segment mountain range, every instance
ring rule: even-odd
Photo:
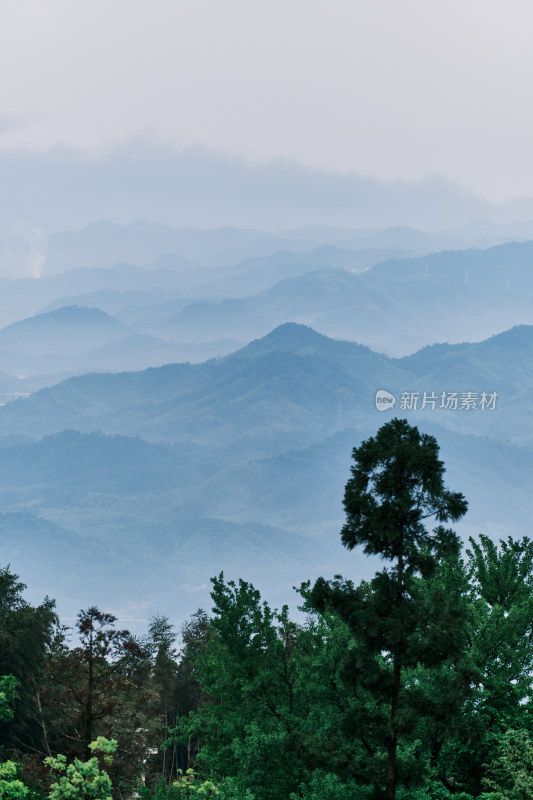
[[[397,358],[438,342],[479,341],[518,324],[533,324],[532,242],[502,244],[483,250],[475,249],[441,252],[414,258],[393,258],[361,270],[349,250],[324,245],[304,253],[278,253],[230,267],[169,268],[150,269],[122,263],[109,268],[81,268],[46,278],[4,281],[1,285],[5,325],[0,329],[0,370],[13,376],[13,392],[21,376],[33,378],[32,387],[55,383],[62,377],[92,371],[116,371],[188,361],[199,362],[211,357],[226,355],[287,321],[305,324],[330,337],[356,341]],[[249,295],[251,285],[260,290]]]
[[[533,440],[528,422],[533,381],[522,367],[533,357],[533,326],[520,326],[479,343],[433,346],[403,358],[391,358],[352,342],[332,340],[303,325],[288,323],[232,354],[197,364],[175,364],[134,372],[83,375],[66,380],[0,407],[0,535],[4,557],[39,593],[48,578],[65,617],[72,616],[82,603],[98,603],[139,619],[156,610],[185,616],[207,602],[209,576],[224,569],[228,576],[252,579],[274,603],[291,600],[290,586],[308,577],[339,572],[362,578],[369,564],[340,547],[343,488],[349,474],[351,449],[393,415],[402,416],[437,436],[447,468],[447,483],[467,495],[472,509],[458,529],[463,537],[483,531],[493,535],[526,534],[533,499],[523,478],[533,468]],[[402,393],[458,392],[498,392],[495,409],[477,409],[401,408]],[[376,409],[376,393],[380,388],[396,395],[395,407],[382,413]]]

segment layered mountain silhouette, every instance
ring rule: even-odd
[[[43,352],[37,322],[30,322],[32,317],[51,327],[52,319],[41,320],[41,315],[74,306],[101,310],[128,328],[127,334],[153,337],[158,341],[151,364],[161,365],[163,342],[179,347],[168,349],[168,361],[200,360],[211,355],[224,355],[288,321],[308,325],[328,336],[360,342],[397,358],[436,342],[480,341],[517,324],[533,324],[532,242],[502,244],[485,250],[473,249],[432,253],[416,258],[395,258],[375,264],[375,250],[366,258],[344,248],[328,245],[297,253],[284,252],[229,265],[190,267],[180,261],[175,268],[153,268],[120,263],[108,268],[82,268],[43,278],[0,282],[3,304],[0,312],[1,336],[13,337],[10,355],[17,356],[15,331],[22,338],[22,328],[10,329],[9,323],[26,323],[27,338],[34,331],[34,355]],[[99,361],[79,365],[85,369],[116,369],[117,356],[98,352]],[[34,369],[32,363],[16,370],[16,361],[0,363],[0,369],[18,374]],[[55,373],[68,371],[70,364],[49,361],[39,365]],[[122,366],[140,369],[151,363],[145,346],[143,358],[136,363],[130,359]],[[103,342],[87,337],[85,352],[101,347]],[[197,354],[192,346],[203,345]]]
[[[351,449],[396,414],[438,437],[450,487],[465,492],[471,507],[459,530],[463,537],[482,531],[494,536],[525,535],[532,502],[524,476],[532,473],[533,443],[529,422],[533,381],[527,368],[533,358],[533,242],[497,244],[512,231],[478,222],[458,232],[433,234],[400,227],[378,232],[314,227],[274,233],[228,229],[206,232],[136,224],[122,228],[105,223],[47,239],[42,277],[0,281],[0,540],[4,559],[41,595],[52,587],[64,614],[73,616],[82,604],[134,607],[175,614],[176,596],[184,617],[206,603],[209,577],[223,568],[228,576],[252,579],[275,604],[290,599],[286,587],[324,571],[362,577],[363,561],[340,547],[343,488],[349,474]],[[379,389],[395,399],[383,412],[375,407]],[[526,223],[511,227],[517,237],[532,235]],[[481,396],[494,398],[493,406],[482,407]]]
[[[25,577],[48,572],[58,581],[56,593],[70,614],[94,592],[93,601],[124,604],[140,597],[152,610],[169,610],[178,591],[184,616],[206,601],[209,576],[219,570],[256,581],[268,597],[287,601],[286,572],[292,570],[291,582],[313,576],[326,569],[362,576],[363,563],[340,547],[343,488],[349,474],[351,449],[395,414],[437,436],[447,468],[447,483],[466,494],[472,509],[459,530],[464,537],[482,531],[495,535],[524,534],[532,501],[522,477],[533,469],[533,446],[528,422],[533,381],[522,368],[533,356],[533,327],[521,326],[479,343],[435,346],[396,360],[352,342],[333,340],[303,325],[288,322],[231,355],[197,364],[177,364],[118,374],[88,374],[67,380],[0,407],[0,539],[5,556],[17,569],[23,553]],[[420,408],[423,393],[456,393],[485,391],[499,395],[494,410]],[[396,407],[383,413],[376,410],[375,395],[380,388],[395,394]],[[418,408],[401,408],[403,394],[418,394]],[[73,567],[60,578],[56,566],[58,558]],[[76,571],[76,587],[68,584]]]
[[[84,375],[39,391],[26,400],[6,406],[0,414],[0,433],[22,432],[41,437],[68,427],[86,432],[97,429],[110,434],[139,434],[149,440],[178,441],[186,437],[207,443],[213,433],[230,441],[235,436],[258,443],[285,432],[304,431],[325,434],[344,426],[355,426],[375,418],[375,394],[381,387],[397,394],[399,403],[402,392],[497,392],[508,413],[451,416],[443,411],[439,421],[452,427],[459,423],[462,430],[522,440],[530,439],[518,410],[533,387],[533,379],[523,372],[523,364],[533,357],[533,326],[520,326],[480,343],[436,346],[421,350],[415,355],[395,360],[356,343],[332,340],[301,324],[286,323],[265,337],[228,356],[198,364],[176,364],[134,373]],[[426,417],[419,407],[413,411],[415,417]]]

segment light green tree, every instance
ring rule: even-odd
[[[49,796],[50,800],[112,800],[112,783],[106,771],[100,769],[98,758],[94,756],[85,761],[75,758],[72,763],[67,764],[66,756],[60,754],[55,757],[47,757],[44,761],[56,778],[56,782],[51,785]],[[109,740],[101,736],[89,744],[91,752],[99,752],[103,754],[105,763],[110,764],[117,745],[116,740]]]
[[[29,791],[23,782],[18,779],[18,764],[10,760],[0,763],[0,800],[23,800],[27,795]],[[0,676],[0,722],[7,722],[12,720],[14,715],[12,706],[17,696],[16,689],[17,685],[17,681],[12,675]]]
[[[483,780],[483,784],[489,791],[480,795],[480,800],[530,800],[533,796],[533,742],[526,730],[508,730],[499,740],[496,755],[491,763],[487,765],[487,777]]]
[[[29,790],[23,782],[18,779],[18,765],[12,761],[7,761],[0,764],[0,800],[24,800],[29,793]]]

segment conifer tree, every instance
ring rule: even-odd
[[[374,787],[375,796],[394,800],[398,784],[413,785],[423,780],[424,759],[418,757],[416,748],[404,746],[420,718],[423,701],[423,682],[416,680],[416,670],[436,668],[459,657],[465,641],[465,603],[462,587],[445,587],[432,580],[440,559],[457,557],[460,547],[457,535],[440,524],[460,519],[466,511],[467,503],[462,494],[446,489],[443,482],[444,466],[438,457],[439,449],[434,437],[421,433],[404,420],[394,419],[353,451],[354,464],[345,490],[344,503],[346,521],[341,534],[343,543],[350,551],[360,544],[366,554],[379,556],[390,564],[369,582],[363,582],[357,587],[337,576],[330,583],[320,577],[311,592],[311,603],[320,611],[331,610],[349,625],[354,641],[346,659],[343,676],[358,698],[344,721],[344,729],[347,736],[364,738],[367,754],[365,760],[353,765],[354,778]],[[431,532],[426,528],[427,520],[435,520],[439,525]]]

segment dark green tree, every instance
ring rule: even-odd
[[[116,617],[93,607],[79,613],[77,622],[78,644],[70,649],[58,642],[49,662],[49,669],[40,691],[41,706],[48,739],[48,749],[66,753],[68,759],[79,758],[87,760],[91,757],[90,743],[99,736],[117,738],[118,746],[110,772],[116,794],[129,792],[143,771],[143,763],[149,752],[161,738],[155,735],[155,726],[150,720],[155,697],[150,685],[151,662],[149,656],[127,630],[115,628]]]
[[[181,645],[179,655],[177,671],[175,721],[194,712],[207,701],[207,696],[201,684],[201,678],[198,667],[212,634],[211,621],[207,613],[203,609],[199,609],[183,625],[181,629]],[[197,737],[189,734],[183,743],[179,745],[174,741],[172,746],[171,765],[171,773],[177,767],[185,771],[190,768],[198,752],[199,742]]]
[[[441,524],[460,519],[467,510],[467,502],[461,493],[449,491],[444,484],[444,467],[435,438],[421,433],[405,420],[394,419],[352,452],[354,461],[344,495],[346,521],[341,534],[343,544],[351,550],[360,544],[366,554],[379,556],[391,565],[357,587],[337,576],[331,583],[319,578],[311,593],[311,601],[318,610],[332,610],[350,627],[354,642],[345,662],[344,677],[361,699],[353,706],[344,724],[345,732],[354,739],[364,733],[367,750],[366,763],[354,764],[355,777],[373,786],[375,796],[394,800],[398,784],[415,785],[423,780],[425,763],[416,749],[409,747],[409,735],[415,728],[424,708],[423,683],[415,677],[418,669],[434,669],[457,658],[465,647],[466,611],[462,589],[443,591],[442,584],[432,581],[440,560],[457,557],[460,547],[457,535]],[[440,523],[432,532],[426,528],[428,519]]]
[[[181,645],[179,655],[177,682],[177,701],[176,716],[184,716],[196,709],[204,702],[206,696],[202,689],[198,672],[198,664],[212,636],[211,620],[208,614],[202,609],[198,609],[183,625],[181,629]]]
[[[479,672],[482,704],[488,719],[501,730],[528,727],[533,735],[532,677],[533,673],[533,541],[526,538],[514,540],[510,537],[497,543],[482,534],[477,542],[470,538],[470,550],[467,551],[474,613],[470,637],[472,657]]]
[[[0,724],[0,746],[4,746],[9,753],[17,754],[35,750],[41,750],[41,728],[34,699],[37,685],[43,673],[57,620],[53,601],[47,598],[38,606],[32,606],[23,597],[25,586],[8,568],[0,568],[0,675],[12,675],[17,683],[17,698],[14,704],[14,720],[7,725]]]
[[[77,626],[81,646],[71,652],[80,680],[79,686],[74,693],[74,706],[77,711],[77,723],[83,755],[87,761],[91,756],[89,745],[102,730],[98,730],[98,724],[107,719],[112,715],[120,701],[120,694],[129,687],[129,682],[122,669],[121,660],[128,654],[136,654],[139,649],[127,630],[118,630],[113,626],[117,618],[92,606],[89,610],[79,612]]]
[[[501,756],[501,743],[509,731],[521,731],[533,738],[533,543],[527,536],[519,540],[508,539],[495,543],[487,535],[481,535],[478,541],[471,539],[467,553],[466,572],[469,578],[468,645],[468,659],[472,674],[473,686],[471,696],[463,709],[462,722],[455,737],[445,744],[440,755],[440,773],[452,777],[454,787],[476,796],[481,792],[487,771],[485,766]]]
[[[145,782],[149,785],[155,784],[162,779],[169,783],[173,773],[176,778],[175,749],[159,748],[160,744],[168,737],[169,730],[174,726],[177,713],[177,674],[178,668],[177,661],[178,655],[175,645],[177,634],[168,618],[163,615],[154,615],[150,621],[148,635],[142,639],[142,645],[148,654],[150,661],[150,685],[153,695],[149,712],[151,721],[158,736],[156,752],[152,752],[145,771]]]
[[[11,721],[14,716],[13,705],[17,697],[17,680],[11,675],[7,675],[5,676],[0,676],[0,722]]]

